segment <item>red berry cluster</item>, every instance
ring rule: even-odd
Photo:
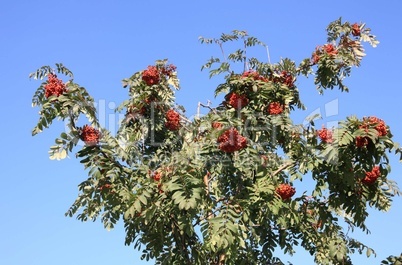
[[[322,142],[327,143],[332,143],[333,141],[333,136],[332,131],[327,129],[328,128],[323,127],[322,129],[318,130],[317,129],[317,134],[321,140]]]
[[[158,84],[160,80],[160,75],[158,70],[156,66],[148,66],[147,69],[144,70],[142,74],[142,80],[149,86],[151,86],[155,84]]]
[[[223,126],[220,122],[212,122],[212,128],[216,129],[220,129],[224,127]]]
[[[275,83],[281,83],[286,85],[291,88],[292,87],[294,86],[294,79],[291,73],[290,73],[286,71],[280,71],[282,72],[278,72],[274,75],[269,78],[269,80]]]
[[[370,172],[366,172],[365,175],[364,179],[362,179],[362,182],[367,185],[372,184],[374,183],[381,174],[379,166],[375,166]]]
[[[161,181],[162,177],[162,173],[159,171],[151,171],[149,170],[148,172],[151,178],[152,179],[156,182],[158,182],[157,185],[158,191],[160,194],[164,193],[163,189],[162,188],[163,185]]]
[[[361,129],[365,129],[363,130],[368,131],[369,128],[374,128],[377,132],[379,137],[380,136],[386,136],[388,133],[387,127],[384,121],[376,117],[370,116],[372,117],[367,117],[363,118],[363,122],[362,123],[359,127]],[[363,136],[357,136],[355,142],[357,147],[363,147],[368,145],[370,141],[371,140],[367,137]]]
[[[367,137],[357,136],[356,139],[355,143],[357,147],[363,147],[368,145],[369,143],[369,138]]]
[[[180,120],[180,114],[174,110],[173,109],[169,109],[171,110],[168,110],[165,116],[166,120],[165,125],[166,128],[172,131],[176,131],[177,130],[181,127]]]
[[[294,85],[294,79],[292,75],[286,71],[282,71],[280,76],[281,82],[289,87],[293,87]]]
[[[374,127],[376,131],[377,129],[378,135],[379,136],[386,136],[388,133],[387,128],[384,121],[376,117],[370,116],[372,117],[363,118],[363,123],[359,128],[368,130],[367,129],[370,127]]]
[[[335,56],[338,52],[335,47],[331,44],[325,44],[323,47],[323,49],[327,54],[331,56]]]
[[[273,102],[269,104],[267,110],[270,115],[276,115],[281,114],[284,110],[284,109],[283,105],[278,102]]]
[[[252,79],[261,81],[266,82],[268,81],[268,79],[260,75],[257,71],[251,70],[244,72],[242,75],[243,78],[252,78]]]
[[[217,141],[219,144],[219,149],[227,153],[232,153],[236,151],[238,151],[246,147],[247,145],[247,140],[244,136],[240,135],[236,128],[230,128],[224,132],[218,137]]]
[[[177,68],[175,65],[171,64],[169,65],[168,65],[162,68],[161,70],[162,74],[167,76],[171,76],[173,72],[175,72]]]
[[[243,94],[241,95],[234,92],[232,92],[227,95],[226,96],[225,98],[228,104],[232,107],[236,109],[240,109],[248,105],[249,101],[249,100],[246,95]]]
[[[95,145],[99,143],[100,133],[99,131],[91,126],[87,125],[84,125],[81,131],[81,133],[80,138],[88,145]]]
[[[48,98],[51,96],[57,96],[57,97],[66,92],[66,88],[64,82],[63,84],[62,80],[58,79],[56,75],[52,74],[48,74],[48,81],[46,85],[44,86],[45,90],[45,97]]]
[[[152,179],[158,182],[160,181],[162,177],[162,173],[160,172],[155,171],[155,173],[154,171],[151,175]]]
[[[280,184],[276,189],[276,193],[279,194],[282,199],[282,200],[286,200],[292,197],[296,192],[295,188],[288,184]]]
[[[356,23],[355,22],[352,26],[352,35],[356,37],[359,36],[360,36],[361,32],[360,25]]]
[[[109,183],[107,183],[102,185],[97,189],[101,190],[99,191],[108,190],[112,188],[112,185]]]
[[[313,65],[318,63],[320,59],[320,56],[316,50],[315,52],[313,52],[311,59],[311,61]]]
[[[316,49],[313,53],[311,59],[311,61],[313,65],[318,63],[321,57],[321,54],[325,53],[332,57],[336,55],[337,55],[338,51],[332,44],[324,44],[326,45],[316,47]]]

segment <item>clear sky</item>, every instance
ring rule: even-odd
[[[74,218],[68,218],[63,215],[78,194],[77,185],[87,176],[74,156],[62,161],[50,161],[47,152],[54,139],[64,127],[62,123],[36,137],[31,137],[31,129],[36,123],[38,109],[31,108],[31,97],[40,82],[28,79],[28,74],[41,66],[62,62],[75,73],[75,82],[86,87],[103,110],[105,120],[112,125],[115,118],[112,109],[124,99],[127,91],[121,87],[121,80],[153,63],[157,59],[167,58],[177,66],[182,88],[177,94],[177,101],[186,107],[189,116],[195,114],[198,101],[213,100],[213,90],[219,79],[209,80],[207,72],[200,72],[201,65],[212,55],[219,55],[218,47],[201,45],[198,41],[199,36],[214,37],[234,29],[245,30],[269,44],[271,61],[276,62],[282,57],[290,57],[298,62],[311,54],[314,48],[326,41],[325,28],[328,23],[340,17],[351,22],[366,22],[381,42],[377,48],[366,48],[367,55],[361,67],[354,70],[347,82],[351,91],[348,95],[329,90],[323,97],[318,95],[311,79],[299,82],[301,96],[309,110],[297,115],[301,120],[314,110],[319,109],[328,122],[340,120],[349,115],[365,116],[374,115],[383,119],[390,125],[396,141],[402,142],[401,105],[402,87],[400,83],[402,54],[401,19],[402,0],[377,1],[359,0],[318,1],[314,0],[261,1],[226,1],[169,1],[75,0],[55,1],[1,0],[0,5],[0,85],[2,93],[0,142],[4,152],[1,156],[0,228],[0,265],[29,265],[150,264],[139,260],[139,253],[124,245],[124,231],[121,225],[108,233],[100,222],[81,223]],[[355,235],[376,250],[379,257],[367,259],[356,257],[356,264],[377,264],[388,255],[398,255],[402,250],[402,230],[400,224],[402,213],[402,198],[395,198],[392,210],[387,213],[371,212],[367,223],[372,232],[371,236]],[[390,177],[402,184],[402,165],[391,155],[394,166]],[[284,258],[296,264],[312,264],[312,259],[303,253],[292,258]]]

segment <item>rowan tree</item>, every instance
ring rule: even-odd
[[[50,149],[50,159],[63,159],[73,151],[88,174],[88,178],[78,185],[79,195],[66,214],[82,221],[101,219],[107,229],[113,228],[120,219],[124,224],[126,234],[125,243],[143,252],[142,259],[153,259],[156,264],[284,264],[277,256],[279,250],[293,255],[295,246],[300,246],[313,255],[317,264],[353,264],[349,256],[355,252],[370,255],[374,250],[353,238],[347,230],[360,229],[367,232],[366,222],[368,207],[386,211],[391,207],[392,197],[400,194],[398,187],[388,176],[391,169],[387,153],[401,151],[385,121],[377,117],[348,117],[333,128],[315,128],[315,116],[305,124],[295,124],[289,114],[304,109],[297,86],[297,78],[312,76],[319,95],[326,90],[338,89],[348,91],[343,79],[350,75],[353,67],[358,67],[365,55],[363,46],[365,42],[374,47],[379,43],[364,23],[347,23],[338,19],[327,26],[327,41],[306,54],[307,58],[298,63],[286,58],[274,63],[247,57],[247,50],[267,45],[243,31],[234,31],[216,38],[200,38],[201,43],[218,45],[223,52],[228,42],[240,43],[240,49],[221,58],[213,57],[203,66],[212,75],[223,75],[224,82],[217,86],[215,95],[224,94],[223,101],[216,107],[207,104],[199,106],[207,108],[208,113],[204,117],[187,118],[182,107],[175,104],[174,92],[180,88],[175,66],[163,59],[123,80],[123,87],[128,90],[128,98],[116,109],[125,115],[115,135],[100,126],[93,99],[86,90],[74,81],[72,72],[61,64],[42,67],[29,76],[35,79],[46,79],[33,96],[33,105],[40,108],[40,118],[32,133],[36,134],[49,127],[54,119],[63,120],[68,126]],[[314,185],[298,189],[301,179],[310,179]],[[385,265],[397,258],[393,256],[384,261]],[[58,76],[63,74],[68,81],[64,81]]]

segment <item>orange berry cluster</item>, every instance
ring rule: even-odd
[[[159,172],[155,172],[152,174],[152,178],[156,181],[159,182],[161,179],[162,175],[163,174]]]
[[[242,75],[243,78],[245,78],[249,77],[254,79],[255,80],[263,81],[264,82],[268,82],[268,79],[262,76],[257,72],[253,70],[250,70],[245,72]]]
[[[149,86],[151,86],[159,83],[160,79],[159,71],[158,70],[156,66],[148,66],[147,69],[144,70],[142,74],[142,80]]]
[[[236,128],[230,128],[224,132],[218,137],[217,141],[219,144],[219,149],[227,153],[232,153],[236,151],[238,151],[246,147],[247,145],[247,140],[244,136],[240,135]]]
[[[155,66],[148,66],[142,73],[142,80],[149,86],[151,86],[159,83],[161,79],[161,75],[164,75],[170,77],[175,70],[176,70],[176,66],[172,64],[168,65],[159,67]]]
[[[270,115],[276,115],[281,114],[284,110],[284,109],[283,105],[278,102],[273,102],[269,104],[267,110]]]
[[[99,131],[91,126],[85,124],[81,130],[81,136],[80,134],[81,140],[82,140],[88,145],[95,145],[99,143],[100,133]]]
[[[352,25],[352,35],[356,37],[360,36],[361,32],[361,30],[359,24],[355,23]]]
[[[363,118],[363,123],[359,128],[368,130],[367,129],[370,127],[374,126],[378,133],[378,136],[386,136],[388,132],[384,121],[383,120],[376,117],[370,116],[372,117]]]
[[[180,120],[180,114],[174,110],[173,109],[169,109],[171,110],[168,110],[165,116],[166,120],[165,125],[166,128],[172,131],[175,131],[181,128]]]
[[[338,54],[338,50],[336,49],[334,45],[330,44],[324,44],[326,45],[316,47],[316,49],[314,53],[312,55],[311,60],[312,64],[316,64],[318,63],[320,59],[322,54],[325,53],[332,57],[336,56]]]
[[[371,117],[367,117],[363,118],[363,121],[359,128],[368,131],[369,128],[374,128],[377,132],[379,137],[380,136],[386,136],[388,133],[387,127],[384,121],[383,120],[376,117],[370,116]],[[369,144],[370,140],[368,137],[357,136],[356,139],[355,143],[357,147],[363,147]]]
[[[171,76],[173,72],[175,72],[177,68],[177,67],[172,64],[171,64],[169,65],[168,65],[162,68],[161,71],[163,75]]]
[[[317,134],[321,140],[322,142],[327,143],[332,143],[333,141],[333,136],[332,131],[327,129],[328,128],[323,127],[322,129],[318,130],[317,129]]]
[[[379,166],[375,166],[370,172],[366,172],[365,175],[364,179],[362,179],[362,182],[365,184],[370,185],[368,184],[373,184],[381,174]]]
[[[248,105],[249,101],[249,100],[246,95],[242,94],[234,93],[236,92],[231,92],[225,97],[228,104],[232,107],[236,109],[240,109]]]
[[[282,199],[282,200],[286,200],[292,197],[296,192],[295,188],[288,184],[280,184],[276,189],[276,193],[279,194]]]
[[[48,81],[46,85],[44,86],[45,90],[45,97],[48,98],[51,96],[57,96],[57,97],[66,92],[66,88],[64,83],[60,79],[59,80],[55,74],[48,74]]]
[[[294,79],[292,75],[286,71],[282,71],[280,75],[280,82],[281,82],[291,88],[292,87],[294,86]]]
[[[220,129],[224,126],[219,122],[212,122],[212,128],[216,129]]]

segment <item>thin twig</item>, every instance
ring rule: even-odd
[[[198,102],[197,109],[197,119],[201,118],[200,117],[200,112],[201,102]]]
[[[267,53],[268,61],[269,64],[271,64],[270,55],[268,45],[265,45]]]
[[[213,112],[214,114],[218,114],[217,113],[215,109],[210,107],[209,102],[208,105],[202,104],[204,103],[199,103],[199,106],[207,108]]]
[[[221,50],[224,61],[227,62],[227,59],[226,59],[223,47],[222,42],[220,42],[218,43]]]
[[[244,71],[243,69],[244,73],[248,67],[247,64],[247,44],[245,39],[244,41]]]
[[[180,118],[185,121],[189,123],[191,123],[193,122],[189,120],[189,119],[182,115],[180,115]]]

